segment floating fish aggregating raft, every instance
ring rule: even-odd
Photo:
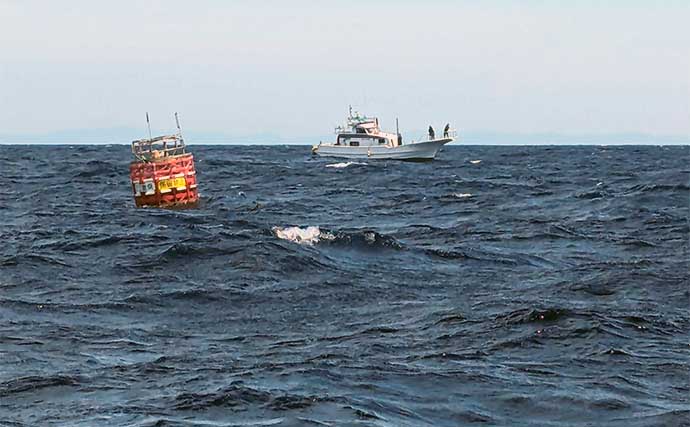
[[[194,206],[199,200],[193,154],[187,152],[176,112],[175,117],[178,130],[177,134],[154,137],[138,140],[132,142],[132,152],[135,159],[130,165],[130,176],[135,203],[137,207],[185,207]]]

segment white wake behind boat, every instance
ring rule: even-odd
[[[394,133],[380,131],[378,118],[361,116],[357,112],[353,115],[351,107],[346,127],[340,126],[336,128],[336,141],[332,143],[320,143],[312,147],[312,153],[319,156],[361,159],[386,159],[409,160],[432,160],[444,145],[451,142],[455,139],[455,131],[451,130],[446,131],[443,138],[431,138],[417,142],[403,143],[402,135],[398,132]]]

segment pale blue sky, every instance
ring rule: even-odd
[[[210,1],[112,1],[82,0],[60,1],[0,0],[0,134],[26,134],[85,128],[143,127],[144,111],[149,111],[158,129],[172,126],[171,112],[179,111],[188,130],[232,134],[273,133],[290,136],[326,134],[344,117],[348,103],[380,117],[391,128],[397,115],[406,128],[419,129],[449,121],[462,130],[525,133],[612,133],[631,132],[690,136],[690,1],[361,1],[266,1],[262,0]]]

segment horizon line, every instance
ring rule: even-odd
[[[488,143],[469,142],[465,143],[461,142],[448,144],[444,148],[452,147],[471,146],[514,146],[537,147],[553,147],[586,146],[598,147],[607,146],[655,146],[659,147],[674,146],[690,146],[690,141],[683,142],[663,142],[659,143],[629,142],[617,142],[597,143],[585,142],[579,143],[575,142],[563,143],[532,143],[518,142],[512,143],[508,142]],[[38,147],[59,146],[130,146],[132,143],[110,142],[75,142],[71,143],[63,142],[42,142],[38,143],[22,142],[4,142],[0,141],[0,146],[33,146]],[[293,143],[289,142],[267,143],[246,143],[224,142],[196,142],[192,143],[186,143],[186,146],[219,146],[242,147],[256,146],[259,147],[282,146],[309,147],[315,145],[308,143]]]

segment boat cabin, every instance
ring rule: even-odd
[[[395,134],[383,132],[380,130],[378,118],[360,116],[357,112],[354,116],[351,111],[346,127],[339,126],[336,129],[337,138],[335,144],[339,146],[363,147],[382,146],[392,147],[401,145],[401,138]]]
[[[337,138],[336,145],[357,146],[376,146],[388,144],[393,144],[393,140],[389,138],[378,135],[373,135],[351,134],[344,133],[338,135]]]

